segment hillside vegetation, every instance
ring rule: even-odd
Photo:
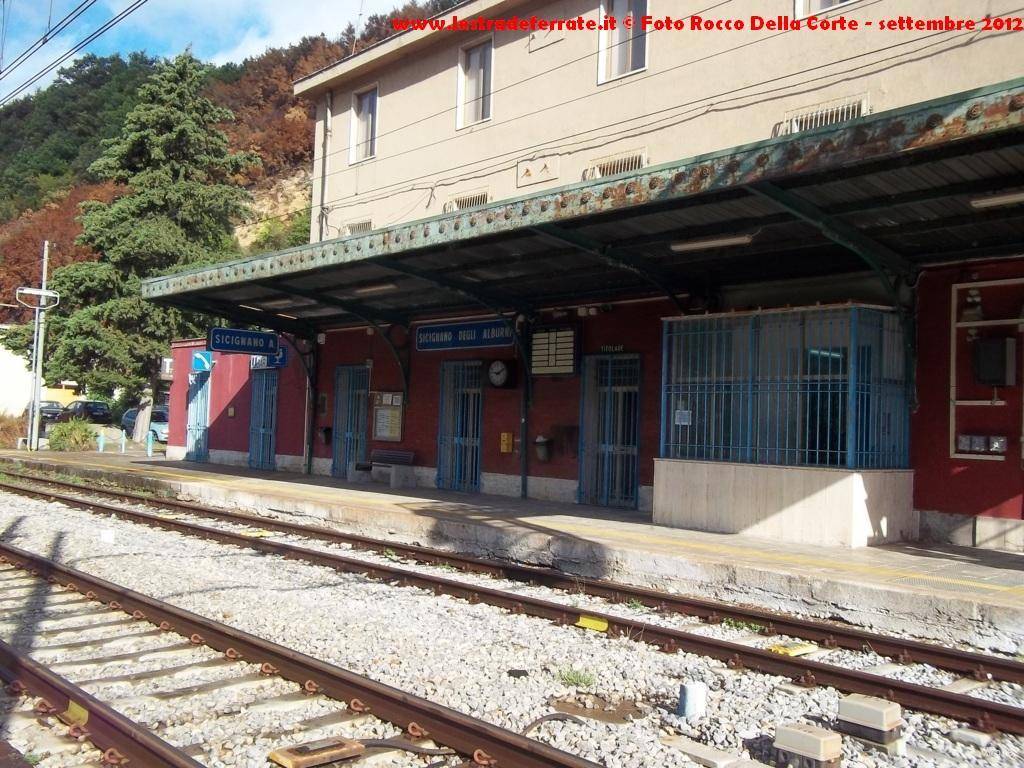
[[[81,234],[79,203],[89,199],[108,203],[128,190],[90,175],[89,166],[102,154],[106,141],[118,136],[125,117],[137,103],[138,87],[153,74],[159,61],[140,52],[102,57],[87,54],[62,71],[50,86],[0,109],[0,304],[11,302],[17,285],[36,284],[42,239],[52,240],[51,263],[56,266],[99,258],[93,249],[75,242]],[[314,105],[293,95],[291,86],[296,79],[327,66],[390,35],[390,17],[434,15],[456,4],[456,0],[426,0],[406,3],[390,13],[369,16],[358,36],[351,24],[339,34],[328,31],[247,60],[214,68],[207,79],[206,94],[215,104],[233,111],[235,119],[221,126],[233,151],[254,153],[262,161],[245,169],[238,180],[254,192],[256,200],[271,201],[270,207],[256,206],[261,221],[244,226],[231,256],[303,243],[308,239],[308,191],[297,196],[293,188],[300,171],[309,171],[313,151]],[[20,312],[0,309],[0,323],[23,319]],[[283,211],[272,207],[280,199]]]

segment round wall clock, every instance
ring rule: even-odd
[[[512,370],[507,362],[503,360],[494,360],[489,365],[487,371],[488,379],[491,385],[496,388],[502,388],[514,385]]]

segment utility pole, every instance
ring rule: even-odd
[[[36,335],[32,427],[30,437],[30,450],[37,451],[39,442],[41,397],[43,384],[42,372],[43,350],[45,343],[45,296],[41,296],[40,308],[36,310]],[[44,241],[42,261],[41,282],[41,290],[46,292],[47,286],[48,272],[49,240]]]
[[[356,45],[359,33],[359,28],[362,22],[365,0],[361,0],[356,24],[355,23],[353,38],[349,55],[354,55],[356,51]]]
[[[31,437],[31,450],[38,451],[39,434],[41,423],[41,408],[43,381],[42,368],[45,339],[46,308],[45,293],[41,298],[41,306],[37,313],[38,321],[38,342],[35,373],[35,406],[33,418],[33,427]],[[47,290],[49,247],[49,241],[45,240],[44,245],[42,263],[41,290],[45,292]]]
[[[40,409],[43,379],[42,374],[43,352],[45,340],[45,312],[59,304],[59,295],[47,289],[49,241],[44,241],[42,261],[41,287],[37,289],[23,287],[16,290],[16,298],[20,304],[33,309],[35,317],[32,363],[33,371],[33,389],[30,406],[28,431],[29,435],[28,446],[30,450],[38,450],[40,423]],[[32,304],[24,297],[33,297]],[[52,305],[48,300],[53,299]]]

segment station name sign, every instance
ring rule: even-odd
[[[514,336],[511,328],[504,320],[493,320],[435,324],[418,326],[416,330],[416,350],[421,351],[432,351],[513,346]]]
[[[238,353],[268,355],[276,355],[279,349],[279,340],[276,333],[272,333],[238,329],[214,327],[209,330],[207,340],[207,350],[229,353]]]

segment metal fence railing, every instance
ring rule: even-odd
[[[783,465],[844,466],[850,468],[901,468],[908,464],[909,418],[902,326],[893,311],[853,305],[839,308],[812,308],[711,316],[694,316],[664,321],[661,451],[662,457]]]

